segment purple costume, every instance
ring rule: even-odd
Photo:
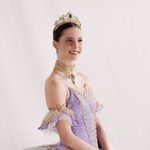
[[[65,107],[58,111],[57,110],[55,111],[53,110],[49,112],[48,113],[44,119],[41,126],[38,128],[41,130],[50,130],[50,127],[52,130],[53,126],[56,130],[55,126],[56,124],[59,120],[65,119],[70,123],[71,129],[74,134],[86,142],[92,145],[96,148],[98,149],[98,145],[96,132],[96,128],[95,119],[96,113],[102,109],[102,105],[99,104],[97,100],[96,102],[94,97],[93,97],[91,89],[88,86],[86,96],[83,95],[78,91],[72,88],[68,88],[69,90],[69,97],[67,102],[66,107]],[[47,148],[43,146],[43,149],[39,147],[39,150],[44,150],[48,149],[53,150],[70,150],[70,148],[68,148],[64,145],[63,144],[60,139],[59,143],[53,145],[49,145]]]

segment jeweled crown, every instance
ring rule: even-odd
[[[55,32],[61,25],[68,23],[73,23],[79,27],[80,29],[81,25],[81,24],[78,18],[79,17],[74,16],[72,13],[68,12],[66,15],[62,15],[61,18],[60,16],[58,20],[56,20],[54,26],[55,26],[54,28]]]

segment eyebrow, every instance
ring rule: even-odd
[[[73,37],[72,37],[67,37],[64,39],[71,39],[69,38],[74,39]],[[80,39],[82,39],[82,37],[77,38]]]

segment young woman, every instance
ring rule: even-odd
[[[79,57],[82,52],[82,46],[83,40],[80,21],[74,16],[70,13],[66,13],[68,14],[62,16],[56,21],[55,26],[53,32],[53,45],[56,50],[57,55],[57,59],[52,73],[50,74],[45,83],[45,93],[46,101],[49,111],[42,123],[39,129],[43,130],[48,129],[54,127],[58,133],[60,137],[60,142],[56,144],[46,146],[45,145],[45,149],[56,150],[96,150],[100,149],[105,150],[110,150],[110,148],[105,135],[104,130],[98,117],[98,112],[101,108],[101,104],[97,101],[93,97],[91,88],[85,75],[76,71],[75,64]],[[44,148],[41,145],[41,149]]]

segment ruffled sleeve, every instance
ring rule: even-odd
[[[71,118],[74,114],[74,113],[71,109],[67,108],[65,104],[61,105],[56,105],[48,109],[50,110],[46,115],[43,120],[40,127],[37,129],[41,130],[48,129],[48,131],[55,131],[56,133],[56,129],[55,127],[57,122],[61,120],[67,120],[70,125],[72,125],[72,121]]]
[[[100,101],[95,101],[96,105],[96,112],[100,113],[103,108],[105,108],[102,106],[104,105],[99,102]]]
[[[91,87],[89,85],[89,97],[91,97],[92,101],[92,102],[94,105],[94,112],[98,113],[96,112],[101,112],[101,111],[104,107],[103,108],[103,104],[99,103],[101,102],[97,100],[97,99],[94,95]]]

